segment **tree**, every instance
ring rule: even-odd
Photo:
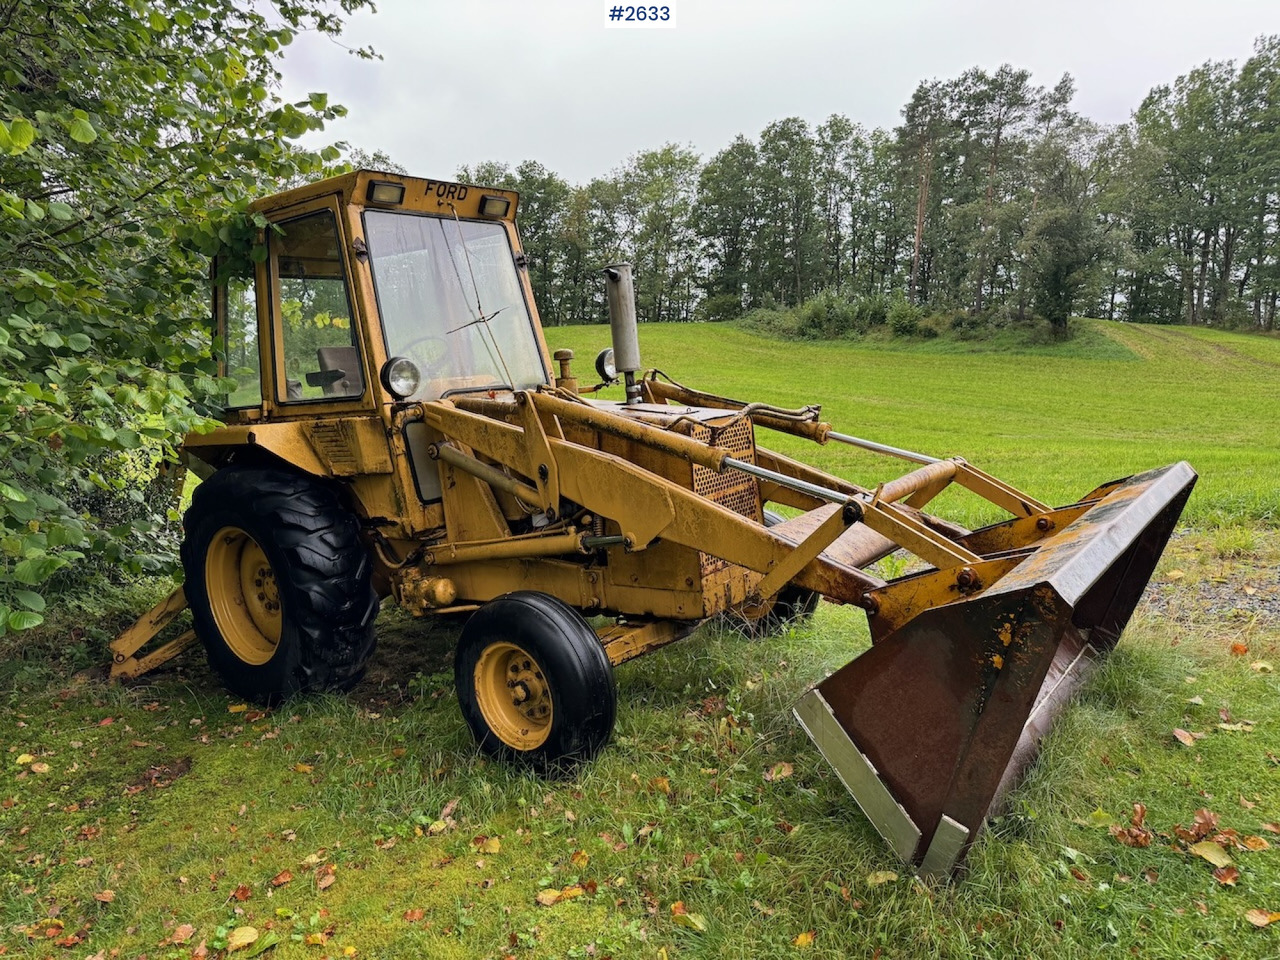
[[[203,416],[217,399],[208,332],[207,255],[232,242],[246,249],[266,221],[252,222],[242,213],[250,199],[298,176],[315,176],[340,150],[304,151],[295,141],[343,112],[319,92],[294,105],[277,96],[280,53],[300,29],[337,36],[346,14],[366,5],[367,0],[195,0],[25,0],[0,6],[0,277],[0,556],[0,632],[39,623],[42,583],[88,554],[152,570],[172,561],[163,543],[143,540],[156,535],[165,510],[145,506],[138,479],[158,457],[171,455],[174,438],[208,423]],[[113,504],[131,497],[141,504],[124,523],[112,523]]]

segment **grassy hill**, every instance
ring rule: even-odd
[[[1070,503],[1102,482],[1184,458],[1202,475],[1185,517],[1199,526],[1228,522],[1280,522],[1280,420],[1273,408],[1280,391],[1280,340],[1206,330],[1091,321],[1082,321],[1083,337],[1065,344],[1019,349],[982,342],[783,342],[723,325],[688,324],[642,326],[642,360],[680,381],[712,393],[791,406],[821,401],[824,417],[840,431],[938,456],[959,455],[1046,502]],[[767,443],[862,483],[890,478],[907,465],[833,444],[823,447],[769,434]],[[577,375],[586,382],[596,352],[610,343],[607,326],[549,328],[549,345],[575,349]],[[960,493],[939,501],[941,511],[969,523],[999,519]]]

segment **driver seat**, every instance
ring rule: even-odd
[[[358,396],[363,393],[363,380],[361,375],[359,354],[355,346],[329,346],[317,348],[317,358],[321,372],[340,370],[344,373],[344,377],[334,382],[324,384],[322,388],[325,396]]]

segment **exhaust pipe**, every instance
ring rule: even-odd
[[[639,345],[635,299],[631,265],[626,262],[605,267],[606,291],[614,356],[615,370],[624,376],[627,403],[637,403],[640,399],[640,387],[634,375],[642,369]]]

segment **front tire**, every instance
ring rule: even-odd
[[[271,469],[229,467],[198,485],[184,520],[185,536],[181,549],[186,593],[197,634],[205,646],[211,668],[236,696],[270,705],[297,693],[323,689],[347,690],[360,680],[375,643],[373,625],[378,609],[368,554],[360,540],[357,520],[340,502],[335,492],[311,478]]]
[[[615,722],[617,696],[611,666],[595,632],[577,611],[550,595],[522,590],[492,600],[471,616],[462,632],[455,658],[455,683],[463,716],[482,750],[504,760],[533,765],[544,770],[589,759],[607,744]]]

